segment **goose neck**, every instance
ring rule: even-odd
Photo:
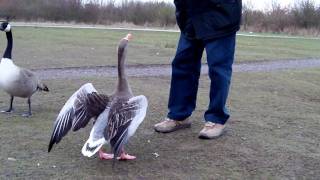
[[[125,70],[125,66],[126,50],[125,46],[122,46],[118,48],[118,89],[117,87],[118,92],[124,92],[122,91],[129,92],[130,90],[130,88],[127,79]]]
[[[6,32],[7,42],[7,46],[4,53],[3,58],[13,59],[12,58],[12,53],[13,41],[12,32],[10,31],[8,32]]]
[[[121,79],[126,79],[126,74],[125,69],[124,65],[125,67],[125,58],[124,56],[126,55],[123,55],[123,52],[119,52],[118,63],[118,78]]]

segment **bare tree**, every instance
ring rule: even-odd
[[[5,17],[9,16],[15,19],[27,21],[63,21],[70,22],[72,21],[99,24],[110,24],[118,22],[126,22],[138,25],[167,26],[176,26],[175,15],[175,8],[172,3],[158,2],[160,1],[145,2],[130,0],[42,0],[0,0],[0,16]],[[316,31],[320,35],[320,6],[316,4],[313,0],[297,0],[293,7],[282,7],[276,0],[272,0],[267,9],[263,11],[254,9],[252,0],[243,5],[242,25],[244,30],[256,31],[261,32],[265,31],[278,32],[289,32],[288,28],[293,33],[297,33],[299,29]]]

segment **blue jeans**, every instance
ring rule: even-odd
[[[232,65],[234,60],[235,46],[235,34],[225,37],[208,41],[198,40],[192,40],[188,39],[181,34],[178,45],[177,51],[172,63],[172,75],[171,84],[168,107],[169,111],[167,116],[168,118],[180,121],[185,119],[191,115],[196,106],[196,100],[201,69],[201,60],[204,49],[206,50],[207,56],[207,61],[209,69],[209,76],[211,80],[210,89],[210,102],[207,110],[204,116],[205,121],[208,121],[221,124],[225,124],[230,115],[225,105],[226,105],[232,73]]]

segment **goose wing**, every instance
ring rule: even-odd
[[[74,132],[86,126],[91,118],[95,118],[99,116],[105,109],[109,101],[109,97],[105,95],[98,94],[96,90],[91,83],[87,83],[78,90],[70,97],[61,110],[55,122],[48,149],[48,153],[52,149],[53,145],[59,143],[62,138],[66,135],[71,128]]]
[[[21,68],[20,74],[21,73],[24,77],[30,78],[35,77],[35,74],[31,71],[27,69]]]
[[[124,103],[119,102],[115,104],[110,108],[109,117],[108,123],[105,132],[105,139],[109,140],[111,146],[114,154],[114,157],[118,157],[123,146],[134,133],[143,120],[145,118],[148,104],[146,96],[141,95],[129,99],[129,100]]]

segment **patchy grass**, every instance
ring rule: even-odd
[[[47,147],[52,129],[52,124],[59,110],[69,96],[85,82],[92,82],[100,92],[111,93],[115,84],[115,78],[101,78],[51,80],[46,82],[52,91],[46,94],[41,92],[33,97],[34,116],[28,120],[17,115],[27,108],[25,101],[19,100],[15,103],[17,111],[12,115],[0,114],[0,140],[3,144],[0,148],[0,179],[44,179],[49,177],[54,179],[201,179],[317,179],[320,175],[320,152],[319,145],[320,113],[319,109],[320,69],[304,71],[290,71],[271,73],[235,73],[228,105],[232,113],[232,117],[228,124],[226,134],[218,139],[209,141],[197,139],[197,135],[203,125],[202,118],[208,103],[208,87],[209,81],[206,77],[202,77],[199,88],[198,106],[192,117],[193,121],[193,128],[168,134],[161,134],[154,132],[153,125],[164,117],[166,110],[169,84],[170,80],[166,77],[150,78],[131,78],[130,82],[136,95],[143,94],[149,98],[149,107],[147,116],[128,146],[127,150],[139,158],[133,162],[118,162],[113,170],[111,161],[100,161],[97,157],[91,158],[86,158],[81,155],[81,147],[89,136],[90,126],[75,133],[69,133],[48,155]],[[0,92],[0,106],[6,108],[9,99],[6,94]],[[156,157],[153,153],[157,153],[161,156]]]
[[[320,58],[320,46],[319,39],[282,39],[280,35],[279,38],[274,38],[252,37],[238,36],[237,43],[237,52],[236,57],[238,62],[255,61],[263,60],[288,59],[297,59],[316,58]]]
[[[36,69],[42,68],[91,66],[112,65],[116,65],[116,49],[119,39],[125,36],[130,31],[122,30],[104,30],[82,29],[48,28],[14,27],[13,31],[14,35],[14,48],[13,57],[17,64],[24,67]],[[320,58],[320,47],[319,40],[297,39],[266,38],[256,37],[248,37],[238,36],[237,43],[236,62],[242,62],[281,59]],[[128,54],[130,64],[169,64],[174,56],[178,39],[179,33],[163,32],[155,32],[133,31],[134,40],[130,43],[130,47]],[[4,49],[6,44],[5,34],[3,32],[0,37],[1,42],[0,49]]]

